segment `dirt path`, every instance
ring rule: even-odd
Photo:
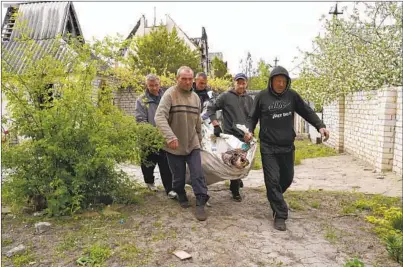
[[[191,189],[187,187],[192,207],[184,210],[174,200],[169,200],[163,192],[149,193],[141,204],[113,208],[116,214],[109,216],[101,216],[93,211],[75,218],[57,219],[28,216],[22,217],[8,215],[2,218],[2,266],[14,266],[11,259],[4,257],[4,253],[22,244],[28,248],[25,257],[29,257],[24,266],[77,266],[76,260],[81,257],[87,255],[91,247],[97,244],[110,253],[98,249],[96,255],[104,255],[103,266],[113,267],[128,266],[145,266],[188,267],[209,266],[213,267],[242,266],[341,267],[347,260],[356,256],[364,262],[365,266],[390,267],[400,266],[389,258],[384,246],[372,230],[373,226],[364,220],[364,215],[347,216],[342,213],[343,205],[354,202],[358,195],[328,192],[334,190],[358,191],[374,193],[382,193],[393,196],[401,196],[401,179],[392,174],[388,174],[382,179],[377,179],[379,174],[374,173],[365,164],[346,155],[333,157],[305,160],[302,165],[296,167],[295,182],[286,194],[286,201],[299,208],[291,211],[287,225],[288,230],[284,232],[274,231],[271,213],[266,197],[261,171],[252,171],[248,178],[244,180],[245,188],[241,191],[245,201],[239,203],[232,201],[228,187],[222,183],[209,186],[212,207],[208,208],[209,219],[204,222],[198,222],[193,215],[195,202]],[[45,220],[52,224],[51,229],[43,234],[35,234],[34,223]],[[192,255],[192,259],[181,261],[171,253],[176,250],[184,250]],[[126,164],[123,169],[132,175],[141,176],[140,168]],[[314,191],[302,192],[296,190],[323,189],[325,191]],[[160,184],[159,174],[156,183]]]
[[[290,190],[298,190],[319,189],[335,191],[354,191],[366,193],[374,193],[383,194],[389,196],[402,196],[402,178],[390,172],[383,174],[373,172],[373,167],[358,159],[356,159],[349,155],[340,155],[336,156],[323,158],[316,158],[303,160],[302,164],[295,167],[295,178]],[[245,187],[259,187],[264,185],[264,180],[262,170],[252,170],[244,181]],[[126,171],[129,175],[134,176],[142,181],[142,175],[139,167],[132,165],[122,165],[122,169]],[[156,184],[161,185],[160,176],[156,167]]]
[[[225,185],[215,185],[210,187],[210,193],[213,197],[213,207],[208,208],[209,219],[204,222],[198,222],[193,215],[195,200],[188,189],[192,208],[182,210],[176,201],[168,200],[163,192],[147,195],[143,204],[126,206],[116,210],[120,213],[111,217],[97,216],[88,218],[80,215],[78,219],[56,220],[33,217],[26,219],[7,217],[2,221],[2,238],[8,240],[7,246],[2,246],[3,253],[20,244],[27,245],[32,256],[30,266],[77,266],[75,261],[86,254],[87,249],[96,244],[107,248],[110,252],[103,266],[145,266],[190,267],[209,266],[213,267],[240,266],[340,267],[356,254],[367,266],[388,267],[400,266],[388,257],[385,249],[376,236],[370,230],[372,226],[357,217],[339,216],[341,200],[346,198],[341,194],[330,194],[324,191],[308,193],[304,196],[322,204],[316,210],[305,205],[304,209],[291,212],[286,233],[273,230],[273,222],[263,188],[247,188],[243,189],[244,201],[240,203],[233,202]],[[42,234],[34,234],[34,223],[41,220],[51,221],[52,225],[50,230]],[[171,253],[176,250],[184,250],[192,255],[192,259],[181,261]],[[294,192],[286,196],[287,201],[299,201],[305,197]],[[3,266],[14,266],[3,256]]]

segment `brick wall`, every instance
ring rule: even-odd
[[[134,116],[135,106],[137,95],[132,89],[128,88],[129,89],[121,89],[118,91],[114,92],[114,104],[122,110],[128,115]]]
[[[323,107],[323,120],[327,128],[330,132],[330,137],[326,144],[334,148],[339,152],[343,152],[344,150],[344,98],[337,100],[327,106]]]
[[[401,88],[397,90],[396,101],[396,122],[395,126],[394,143],[393,164],[392,169],[394,172],[402,174],[403,173],[402,169],[402,160],[403,156],[402,151],[402,145],[403,147],[402,138],[403,133],[402,130],[402,115],[403,109],[402,111],[403,93],[403,88]]]
[[[378,118],[378,112],[377,107],[379,100],[377,92],[370,92],[358,92],[352,95],[345,96],[344,125],[344,146],[343,144],[344,151],[368,162],[375,162],[376,151],[377,147],[377,127],[376,122]]]
[[[374,166],[377,171],[393,171],[402,175],[402,87],[392,87],[390,88],[384,88],[376,91],[358,92],[349,95],[344,98],[339,99],[328,105],[324,106],[323,113],[323,119],[331,133],[331,137],[326,144],[334,148],[340,152],[344,151],[364,160]]]

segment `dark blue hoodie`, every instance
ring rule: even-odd
[[[257,122],[260,121],[260,129],[259,136],[263,153],[265,149],[269,152],[286,152],[290,151],[294,148],[293,144],[296,136],[294,129],[294,111],[298,114],[312,125],[318,130],[326,127],[309,105],[306,104],[298,93],[291,89],[291,81],[288,72],[285,68],[278,66],[271,72],[267,90],[263,90],[255,97],[252,109],[248,117],[248,124],[249,130],[253,133],[255,129]],[[272,87],[272,80],[275,75],[284,75],[287,79],[287,87],[281,94],[277,94]]]

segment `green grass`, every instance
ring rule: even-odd
[[[14,266],[18,267],[23,266],[27,266],[30,262],[34,262],[35,261],[35,257],[31,252],[29,249],[28,250],[23,253],[24,254],[19,254],[12,257],[12,261],[14,265]]]
[[[330,225],[328,225],[325,227],[325,231],[324,235],[325,239],[329,241],[330,243],[334,244],[338,241],[339,237],[337,233],[337,232],[336,228]]]
[[[305,159],[312,158],[325,157],[334,156],[338,153],[333,149],[322,144],[314,144],[309,140],[304,140],[302,141],[295,141],[295,147],[296,147],[294,164],[297,165],[301,164],[301,161]],[[262,169],[262,166],[260,150],[260,145],[259,143],[255,156],[255,161],[252,169],[257,170]]]
[[[333,149],[326,146],[322,144],[314,144],[309,140],[305,140],[301,141],[295,141],[296,152],[295,153],[295,165],[299,165],[300,164],[302,160],[310,158],[326,157],[333,156],[337,155],[337,152]]]

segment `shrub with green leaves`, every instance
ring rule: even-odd
[[[92,46],[70,39],[70,44],[58,37],[51,47],[44,48],[33,40],[26,38],[22,41],[33,49],[20,50],[25,60],[23,71],[19,70],[12,64],[13,54],[9,51],[4,51],[2,58],[2,88],[8,102],[8,115],[13,122],[9,131],[24,138],[18,145],[2,147],[2,167],[11,171],[3,182],[3,200],[16,207],[23,205],[29,200],[39,209],[47,207],[50,215],[72,214],[105,196],[118,202],[127,202],[134,193],[136,185],[128,179],[127,174],[116,171],[116,164],[127,161],[138,163],[150,152],[156,151],[162,147],[164,140],[156,128],[146,124],[137,124],[132,116],[128,116],[113,105],[111,93],[121,87],[121,81],[112,68],[107,68],[107,72],[100,72],[105,66],[105,57],[100,57],[107,49],[103,46],[104,51],[97,50],[101,45]],[[95,80],[103,80],[103,85],[101,89],[92,86]],[[60,46],[67,50],[62,57],[55,57],[60,51]]]

